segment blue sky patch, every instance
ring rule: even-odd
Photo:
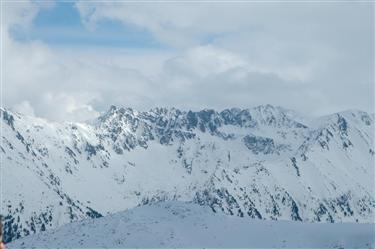
[[[88,30],[83,24],[79,13],[72,2],[57,2],[53,8],[42,9],[34,19],[31,28],[26,30],[19,27],[12,27],[11,32],[12,37],[19,41],[24,41],[39,40],[49,45],[68,46],[100,46],[113,47],[136,48],[143,48],[160,49],[165,47],[156,40],[150,32],[143,28],[137,27],[135,25],[125,24],[115,20],[104,19],[98,22],[94,30]]]

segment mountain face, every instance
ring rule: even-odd
[[[4,109],[0,110],[2,126],[0,153],[1,157],[2,211],[5,217],[5,242],[86,218],[96,218],[142,205],[164,201],[190,201],[209,207],[212,211],[247,218],[317,222],[349,222],[370,223],[374,221],[375,202],[374,195],[374,115],[359,111],[346,111],[311,120],[283,108],[267,105],[249,109],[229,109],[219,112],[212,110],[203,110],[198,112],[159,108],[144,112],[112,106],[109,111],[91,123],[54,123],[38,118],[21,115]]]
[[[375,245],[375,237],[373,224],[339,223],[309,223],[286,221],[267,221],[256,219],[247,219],[212,212],[209,207],[201,206],[191,203],[184,203],[173,201],[169,201],[146,205],[96,219],[89,219],[64,225],[58,228],[19,239],[7,244],[7,249],[18,248],[146,248],[276,248],[354,248],[372,249]]]

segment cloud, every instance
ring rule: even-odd
[[[48,93],[43,95],[39,107],[44,114],[48,117],[53,120],[60,120],[63,116],[65,120],[69,120],[80,121],[90,120],[98,116],[100,114],[95,111],[91,105],[85,104],[90,102],[94,97],[91,95],[83,93],[75,94],[70,93],[68,94],[64,92],[57,93]]]
[[[35,116],[34,109],[29,102],[30,101],[23,101],[19,103],[14,105],[13,108],[13,110],[19,113],[29,116]]]
[[[241,57],[241,56],[222,49],[211,46],[200,46],[188,50],[184,53],[165,62],[163,73],[158,81],[165,82],[163,91],[169,93],[169,98],[163,101],[169,106],[176,106],[182,108],[186,108],[201,109],[202,107],[210,107],[220,109],[231,107],[236,107],[249,108],[247,107],[266,103],[278,105],[281,103],[287,107],[301,110],[311,110],[310,103],[324,100],[324,97],[314,93],[313,89],[298,81],[285,79],[276,72],[271,72],[264,70],[260,70],[252,65]],[[295,103],[299,103],[298,109],[296,108]]]
[[[6,31],[3,40],[3,58],[5,62],[3,80],[3,104],[18,111],[58,121],[82,121],[96,117],[112,104],[132,107],[143,110],[157,106],[171,106],[187,109],[246,107],[268,103],[283,106],[316,115],[352,108],[356,108],[373,111],[374,90],[373,35],[373,10],[365,4],[328,4],[323,6],[315,4],[293,4],[289,6],[274,4],[232,4],[226,3],[182,4],[158,4],[79,1],[76,5],[87,28],[95,32],[97,26],[104,20],[115,20],[127,25],[131,25],[150,31],[156,40],[166,45],[166,49],[140,48],[136,49],[84,47],[78,46],[52,47],[40,40],[20,41],[12,37],[12,29],[27,29],[32,32],[32,21],[39,12],[54,6],[44,6],[31,1],[17,4],[6,3],[7,14],[3,23]]]
[[[217,74],[225,72],[229,70],[234,69],[240,67],[249,67],[247,62],[237,55],[228,51],[210,46],[197,46],[199,47],[194,47],[179,55],[167,61],[164,66],[166,71],[171,74],[191,74],[195,76],[201,77],[205,77],[211,74]]]
[[[4,70],[3,81],[3,86],[4,92],[2,93],[3,101],[7,106],[12,107],[17,111],[60,121],[69,120],[83,121],[86,118],[91,118],[98,114],[88,103],[97,95],[81,87],[81,83],[90,80],[81,78],[85,71],[81,69],[78,62],[70,59],[66,60],[56,52],[39,42],[21,43],[9,39],[4,49],[3,59],[6,63]],[[78,113],[81,109],[82,113]]]
[[[98,3],[94,4],[79,0],[77,7],[88,26],[92,26],[104,19],[118,20],[127,25],[132,24],[150,31],[157,40],[179,50],[189,50],[194,47],[208,44],[238,55],[255,70],[262,73],[276,74],[285,81],[298,81],[311,91],[309,95],[325,98],[325,106],[312,102],[308,111],[312,110],[316,113],[325,113],[324,109],[335,110],[350,108],[357,108],[374,111],[374,11],[372,3],[347,2],[343,3],[291,3],[287,4],[269,3],[167,3],[148,4],[125,3]],[[301,103],[294,103],[297,109]],[[264,92],[272,90],[264,88]],[[185,68],[192,68],[191,64]],[[281,106],[285,102],[280,101]]]
[[[5,8],[3,10],[4,16],[2,20],[2,24],[5,29],[9,32],[9,29],[14,27],[15,25],[19,28],[26,28],[30,26],[33,19],[37,14],[41,6],[40,6],[33,2],[29,1],[25,1],[25,2],[21,4],[13,3],[5,3],[1,6]]]

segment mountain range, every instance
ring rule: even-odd
[[[248,109],[233,108],[220,111],[206,109],[199,111],[186,111],[173,108],[155,108],[148,111],[139,111],[129,108],[112,107],[98,118],[87,123],[55,122],[14,112],[1,108],[1,181],[2,189],[1,204],[5,220],[4,235],[5,242],[88,218],[98,218],[140,206],[169,201],[189,202],[208,207],[212,212],[236,216],[248,219],[281,220],[311,222],[342,222],[373,223],[375,207],[374,190],[374,115],[356,109],[315,118],[311,118],[281,107],[264,105]]]

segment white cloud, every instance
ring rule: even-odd
[[[208,76],[212,74],[217,74],[225,72],[232,69],[243,67],[250,67],[246,61],[241,58],[237,55],[228,51],[210,46],[197,46],[199,47],[194,47],[179,55],[165,62],[165,69],[168,73],[173,74],[190,74],[195,75],[200,77],[204,77]]]
[[[184,50],[204,44],[208,44],[241,56],[256,72],[276,74],[285,81],[297,81],[330,100],[329,105],[342,109],[355,107],[373,111],[374,59],[374,9],[372,3],[347,2],[343,3],[291,3],[287,4],[269,3],[232,3],[228,2],[214,3],[159,3],[155,4],[133,3],[90,3],[86,1],[78,1],[77,6],[88,25],[93,26],[101,20],[106,19],[118,20],[127,25],[132,24],[150,31],[156,39],[171,46]],[[314,103],[310,103],[311,109],[325,109]],[[356,97],[351,93],[356,91]],[[193,67],[189,64],[187,68]]]
[[[51,47],[39,41],[20,42],[13,39],[7,32],[3,38],[4,57],[3,96],[5,105],[16,110],[59,121],[66,120],[82,121],[98,116],[100,111],[106,110],[111,104],[146,109],[157,106],[174,106],[185,109],[217,108],[221,109],[236,106],[244,108],[255,105],[268,103],[287,107],[308,113],[319,114],[350,108],[357,108],[373,111],[373,51],[373,23],[373,10],[369,10],[360,5],[329,5],[325,6],[294,4],[288,8],[273,4],[146,4],[101,3],[84,1],[78,2],[77,6],[86,25],[92,29],[104,18],[118,20],[127,25],[132,25],[149,30],[159,41],[174,48],[162,50],[142,49]],[[12,5],[2,24],[9,28],[28,28],[42,6],[34,2]]]
[[[12,2],[4,3],[2,4],[4,16],[2,18],[2,24],[7,31],[11,28],[15,26],[26,28],[30,26],[31,22],[38,12],[41,6],[38,5],[33,2],[29,1],[26,1],[21,4],[19,3],[10,3]]]
[[[13,110],[19,113],[29,116],[35,116],[34,109],[29,102],[30,101],[23,101],[19,103],[14,105]]]

